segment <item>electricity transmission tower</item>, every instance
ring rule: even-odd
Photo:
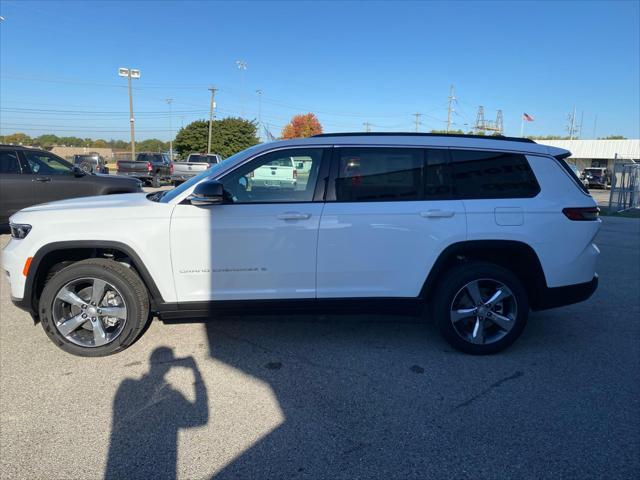
[[[455,110],[454,109],[454,102],[456,101],[454,87],[453,83],[450,87],[450,93],[448,97],[448,107],[447,124],[446,131],[449,132],[452,121],[452,114]]]
[[[567,123],[566,129],[569,134],[570,139],[573,140],[581,129],[582,127],[582,122],[578,125],[576,118],[576,107],[574,106],[572,111],[573,112],[567,115],[567,119],[568,125]]]
[[[416,113],[412,114],[415,116],[415,131],[416,133],[419,132],[419,127],[421,124],[420,117],[423,115],[420,113]]]
[[[475,133],[482,132],[493,132],[499,135],[502,135],[504,130],[503,121],[503,114],[501,109],[497,110],[496,119],[495,121],[486,120],[484,116],[484,107],[479,105],[474,128]]]

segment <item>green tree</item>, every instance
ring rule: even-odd
[[[611,140],[618,140],[625,139],[627,138],[621,135],[610,135],[606,137],[600,137],[600,139]]]
[[[47,149],[51,148],[59,144],[59,139],[56,135],[52,134],[44,134],[33,139],[34,144]]]
[[[91,147],[100,148],[107,148],[108,146],[106,141],[102,139],[97,139],[92,141]]]
[[[154,139],[147,139],[136,143],[136,150],[142,152],[162,152],[169,149],[169,145],[168,147],[168,142],[164,142],[158,139],[152,138]]]
[[[2,137],[2,143],[17,145],[25,145],[29,146],[32,145],[33,141],[31,137],[21,132],[17,132],[12,134]]]
[[[212,153],[217,153],[223,157],[227,157],[258,143],[257,126],[255,122],[232,117],[214,121],[212,128]],[[183,157],[194,152],[206,152],[208,139],[208,120],[197,120],[182,128],[176,136],[174,143],[175,150]]]

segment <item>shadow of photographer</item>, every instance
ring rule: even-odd
[[[178,433],[180,429],[187,429],[207,424],[209,416],[207,391],[200,372],[193,357],[175,358],[172,348],[158,347],[151,353],[149,361],[149,371],[139,379],[125,379],[120,385],[116,393],[113,404],[113,416],[105,479],[162,478],[176,478]],[[191,402],[179,391],[166,381],[166,376],[170,370],[177,367],[192,370],[194,377],[195,400]]]

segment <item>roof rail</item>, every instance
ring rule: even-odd
[[[510,141],[526,143],[537,143],[533,140],[528,138],[516,137],[510,137],[495,135],[484,135],[462,134],[432,133],[399,132],[398,132],[347,132],[343,133],[326,133],[314,135],[313,137],[329,137],[352,136],[409,136],[432,137],[443,137],[466,138],[482,139],[493,140]]]

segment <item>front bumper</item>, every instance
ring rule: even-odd
[[[531,308],[535,311],[555,308],[581,302],[589,299],[596,290],[598,286],[598,276],[596,273],[592,280],[588,282],[560,287],[550,288],[544,288],[537,296],[536,301],[532,303]]]

